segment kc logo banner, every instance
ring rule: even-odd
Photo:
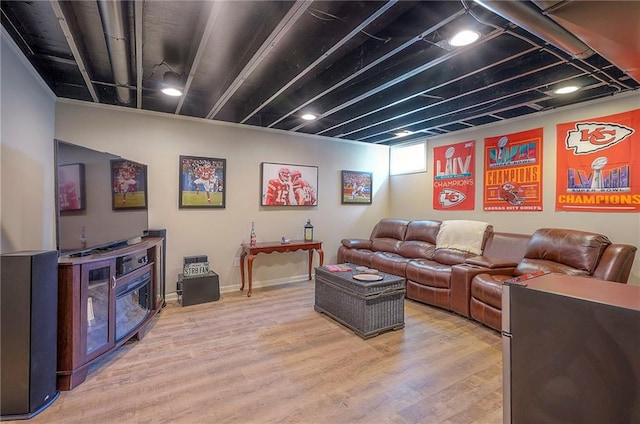
[[[640,126],[640,109],[623,113],[592,119],[561,124],[557,125],[557,165],[556,210],[561,211],[606,212],[640,212],[640,137],[638,133]]]
[[[475,157],[475,140],[434,148],[434,164],[433,209],[438,210],[473,210],[475,206],[475,175],[474,171]]]
[[[634,130],[625,126],[616,124],[588,123],[577,123],[574,130],[567,131],[566,142],[567,148],[573,149],[575,155],[587,154],[606,149],[624,140],[633,134]]]

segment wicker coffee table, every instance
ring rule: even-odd
[[[380,273],[383,279],[379,281],[359,281],[352,277],[356,274],[354,265],[348,264],[351,270],[342,272],[332,272],[325,266],[315,268],[315,310],[325,314],[349,328],[361,337],[365,339],[376,336],[385,331],[400,329],[404,327],[404,311],[405,283],[404,278],[393,275]]]

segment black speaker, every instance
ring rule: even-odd
[[[162,307],[166,307],[166,243],[166,237],[167,229],[149,229],[144,232],[143,237],[162,237],[163,239],[162,260],[161,290],[163,301]]]
[[[182,292],[182,306],[186,306],[215,301],[220,300],[219,277],[215,272],[211,271],[208,274],[199,276],[189,277],[184,277],[183,274],[179,274],[178,286]]]
[[[1,256],[0,303],[0,412],[2,420],[29,419],[46,409],[60,395],[56,388],[57,348],[57,308],[58,304],[57,251],[26,251],[5,254]]]

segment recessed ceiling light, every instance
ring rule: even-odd
[[[449,40],[449,44],[456,47],[465,46],[470,44],[476,41],[480,38],[480,34],[478,32],[469,30],[464,30],[459,32],[453,37]]]
[[[569,85],[571,86],[564,86],[554,90],[554,93],[557,94],[567,94],[572,93],[580,89],[578,88],[580,87],[573,85]]]
[[[182,91],[179,90],[179,89],[172,87],[166,87],[161,90],[165,95],[166,95],[174,97],[177,97],[182,95]]]
[[[183,93],[181,89],[181,85],[180,78],[175,72],[169,71],[164,74],[161,92],[166,95],[175,97],[182,96]]]
[[[306,113],[301,116],[302,119],[305,120],[309,121],[314,120],[317,118],[316,115],[310,113]]]
[[[402,137],[407,136],[412,134],[412,132],[408,130],[403,130],[396,133],[394,134],[398,137]]]

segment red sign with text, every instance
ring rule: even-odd
[[[591,212],[640,212],[640,134],[640,109],[613,115],[561,124],[557,124],[557,148],[556,211]]]
[[[434,148],[434,169],[433,196],[433,210],[473,210],[475,206],[475,140]]]
[[[542,211],[542,151],[543,129],[539,128],[517,133],[486,138],[484,142],[484,211]]]

